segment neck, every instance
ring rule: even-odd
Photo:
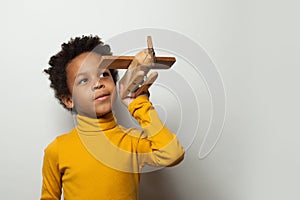
[[[98,118],[90,118],[90,117],[77,114],[77,117],[76,115],[78,125],[76,127],[79,133],[94,132],[92,133],[99,132],[100,132],[112,129],[117,125],[114,117],[112,112],[110,112]]]

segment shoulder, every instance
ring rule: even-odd
[[[74,131],[75,131],[74,129],[68,133],[63,134],[58,136],[49,144],[48,145],[44,150],[46,154],[56,154],[59,150],[60,146],[64,146],[67,143],[72,142],[72,141],[75,137],[76,136]]]
[[[60,143],[69,142],[71,141],[69,140],[72,140],[76,138],[76,133],[77,133],[75,128],[70,131],[70,132],[57,136],[55,140]]]

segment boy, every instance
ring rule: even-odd
[[[160,121],[156,112],[148,98],[148,92],[139,96],[131,95],[121,99],[123,104],[128,107],[129,112],[140,124],[142,131],[133,128],[127,129],[116,124],[112,111],[112,104],[117,97],[117,93],[115,88],[117,79],[117,71],[113,69],[102,69],[98,67],[102,55],[111,55],[109,45],[104,45],[98,36],[82,36],[71,40],[67,43],[62,44],[62,50],[52,57],[48,63],[52,66],[44,71],[48,74],[51,82],[50,86],[54,89],[56,97],[65,108],[76,114],[77,124],[71,132],[57,137],[45,150],[42,173],[43,177],[41,200],[56,200],[61,198],[62,191],[65,200],[103,200],[108,199],[137,200],[141,169],[146,164],[154,166],[169,166],[177,164],[183,159],[184,151],[176,138]],[[120,85],[120,93],[122,90],[122,85]]]

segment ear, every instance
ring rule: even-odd
[[[63,96],[61,99],[65,106],[69,109],[73,109],[74,105],[71,97],[69,96]]]

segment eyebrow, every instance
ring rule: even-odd
[[[84,72],[80,72],[76,74],[75,78],[80,77],[78,76],[83,76],[87,75],[88,72],[86,71],[82,71]],[[105,68],[106,69],[102,68],[98,67],[100,68],[97,68],[97,73],[101,72],[105,72],[107,69],[109,72],[109,69]]]
[[[81,73],[77,73],[75,77],[76,78],[80,76],[83,76],[87,74],[87,72],[79,72]]]
[[[98,73],[99,71],[103,71],[103,72],[110,69],[99,66],[97,69]]]

